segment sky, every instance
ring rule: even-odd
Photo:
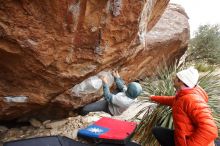
[[[170,0],[170,3],[174,3],[179,4],[184,7],[184,8],[186,12],[189,17],[189,22],[190,26],[191,36],[193,36],[193,33],[197,30],[200,25],[209,24],[213,25],[214,24],[220,24],[220,0]]]

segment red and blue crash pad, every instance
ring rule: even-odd
[[[85,128],[78,131],[78,136],[80,137],[97,140],[99,141],[99,140],[103,142],[109,142],[114,143],[125,144],[131,137],[137,125],[135,122],[131,122],[125,121],[120,120],[111,118],[103,117],[91,125],[90,125]]]

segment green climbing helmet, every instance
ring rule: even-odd
[[[141,91],[142,93],[142,88],[140,84],[136,82],[132,82],[128,84],[128,87],[126,93],[127,96],[133,99],[140,95]]]

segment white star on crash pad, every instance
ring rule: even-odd
[[[103,132],[103,130],[99,128],[91,128],[87,129],[87,130],[93,133],[99,133]]]

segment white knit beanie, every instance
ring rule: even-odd
[[[199,75],[197,69],[193,68],[194,67],[190,67],[177,73],[177,77],[184,83],[189,87],[192,88],[196,86],[199,78]]]

